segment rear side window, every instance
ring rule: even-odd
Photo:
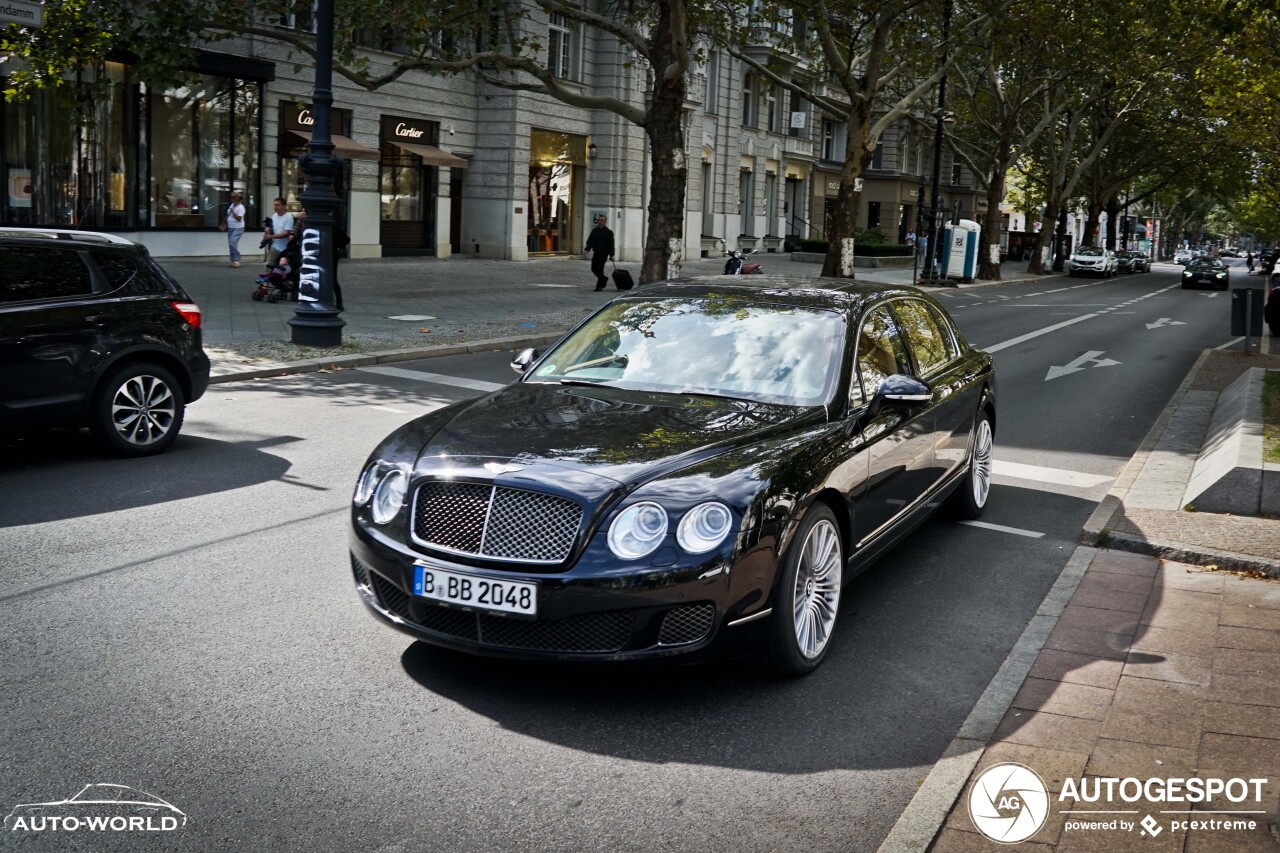
[[[124,286],[137,275],[138,269],[136,262],[129,254],[123,252],[106,250],[91,250],[91,256],[107,280],[112,291],[116,290]]]
[[[893,304],[900,327],[907,340],[908,346],[915,361],[917,370],[921,376],[926,375],[950,361],[955,355],[951,340],[944,327],[940,327],[938,318],[925,303],[917,300],[902,300]]]
[[[69,249],[17,246],[0,247],[0,303],[7,303],[55,299],[87,295],[93,292],[89,272],[77,251]]]

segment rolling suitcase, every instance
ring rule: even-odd
[[[620,291],[627,291],[634,287],[634,280],[628,270],[617,268],[616,264],[613,265],[612,278],[616,288]]]

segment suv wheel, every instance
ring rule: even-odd
[[[153,364],[137,363],[124,366],[109,374],[95,391],[90,412],[90,431],[112,453],[123,456],[138,457],[158,453],[168,448],[176,438],[183,422],[185,402],[182,387],[168,370]]]

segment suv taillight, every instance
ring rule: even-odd
[[[183,318],[193,329],[201,329],[201,322],[202,312],[198,305],[192,302],[185,302],[173,301],[170,304]]]

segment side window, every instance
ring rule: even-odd
[[[926,375],[950,361],[954,356],[951,338],[939,324],[938,318],[927,304],[918,300],[909,299],[894,302],[894,311],[920,376]]]
[[[855,405],[868,401],[876,394],[884,380],[891,375],[909,372],[908,361],[896,324],[887,306],[880,306],[866,315],[859,331],[857,346],[857,374],[851,386],[851,402]],[[860,377],[862,387],[857,386]]]
[[[124,286],[137,275],[138,270],[137,265],[131,256],[124,252],[102,249],[93,249],[90,254],[94,261],[105,277],[113,291]]]
[[[87,295],[92,291],[89,272],[77,251],[69,249],[13,246],[0,248],[0,303],[53,299]]]

